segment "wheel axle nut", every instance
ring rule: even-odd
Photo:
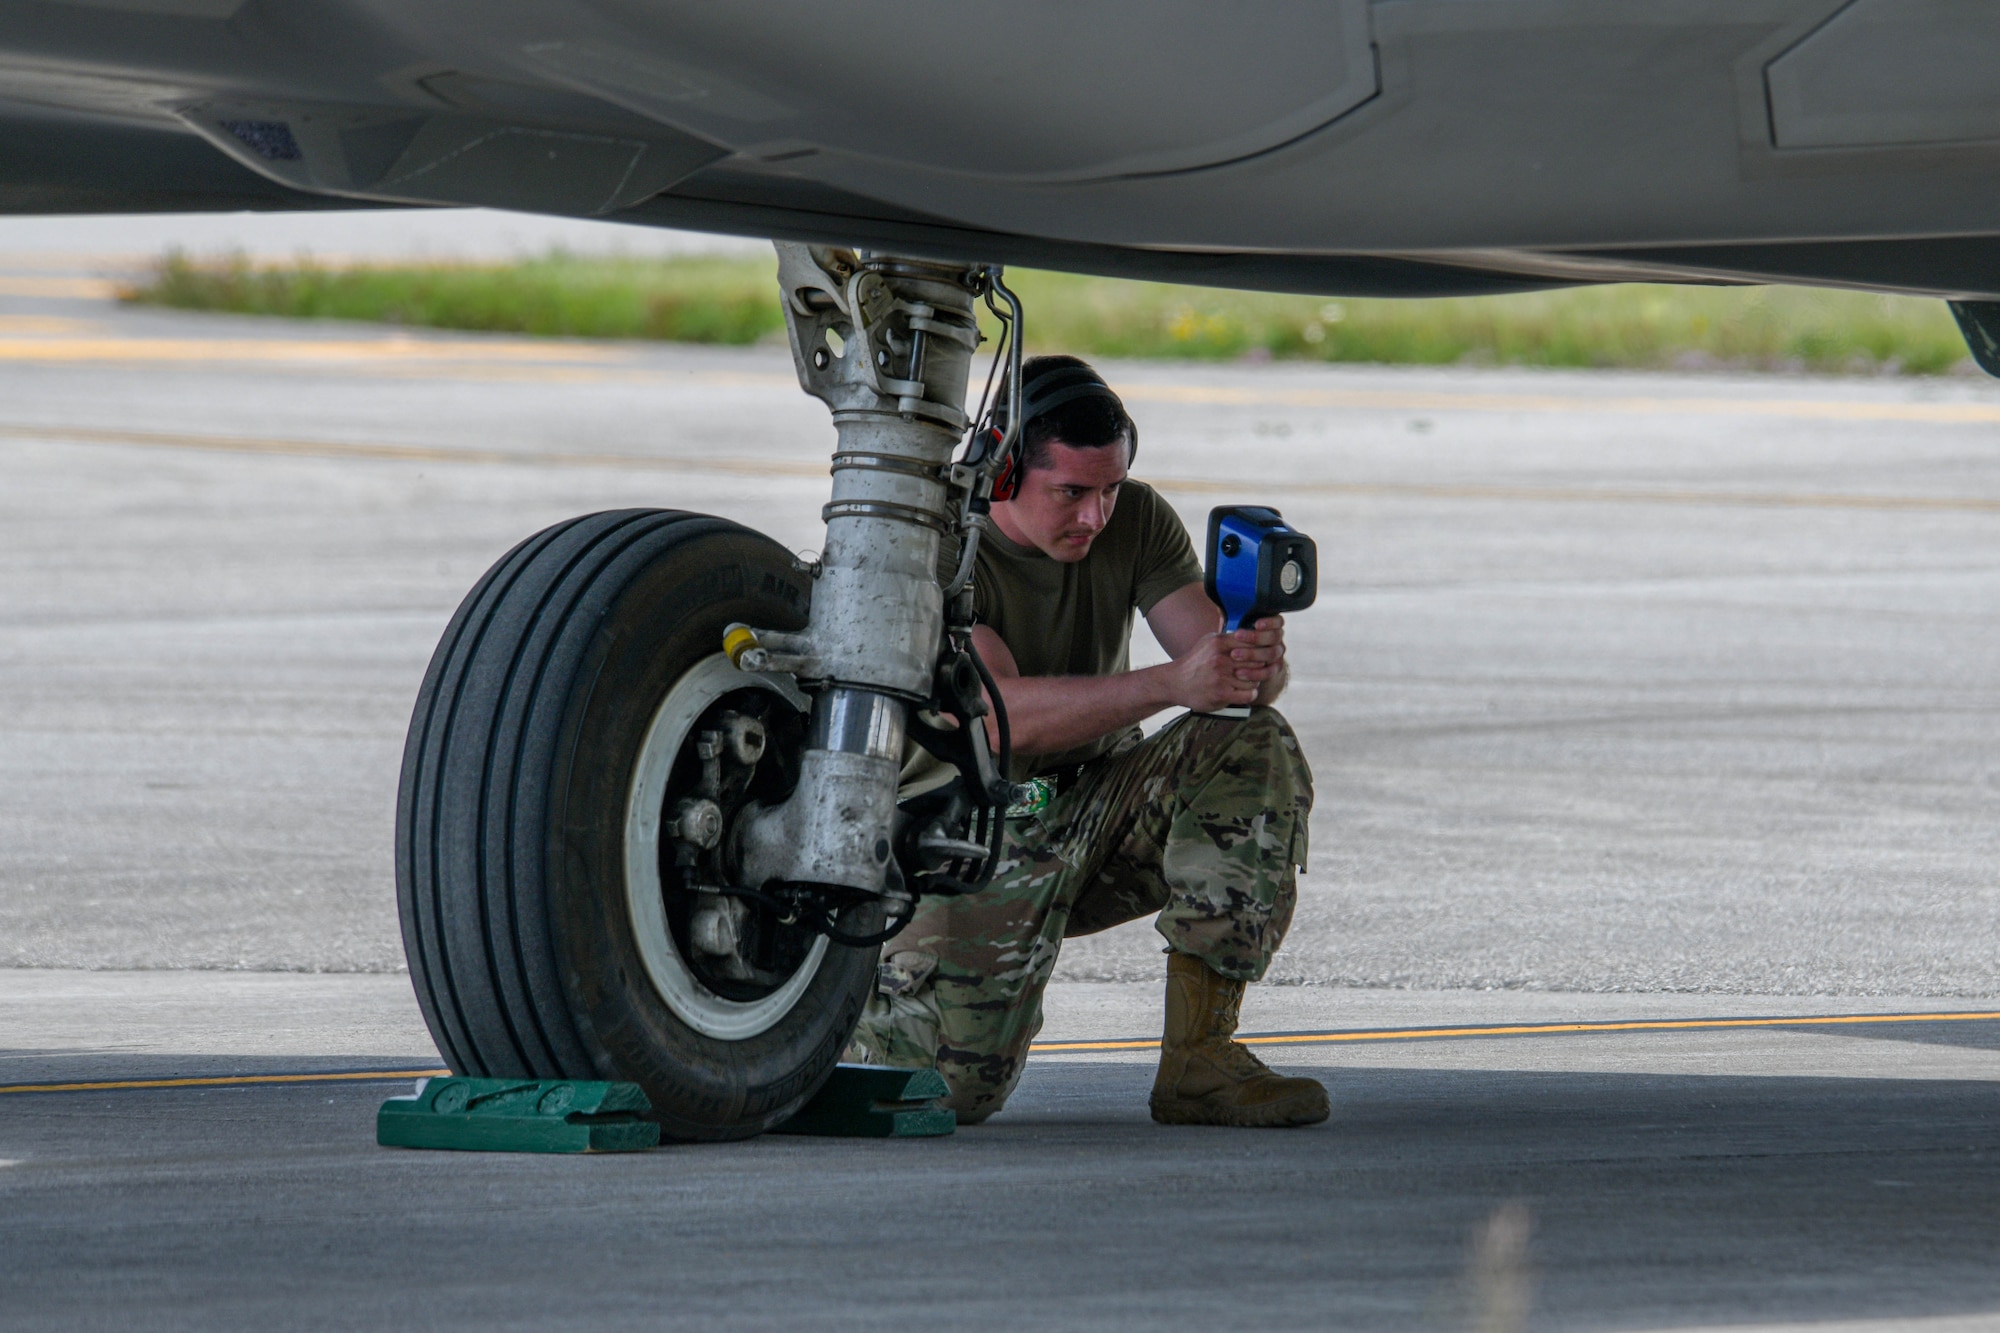
[[[672,830],[674,837],[703,848],[713,848],[720,840],[723,823],[722,813],[716,803],[706,799],[688,798],[681,801],[676,808]]]
[[[723,733],[731,756],[740,765],[751,767],[760,762],[766,747],[766,732],[761,722],[754,718],[732,712],[724,714],[721,720]]]

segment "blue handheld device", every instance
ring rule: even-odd
[[[1313,540],[1287,526],[1276,509],[1258,506],[1219,506],[1209,516],[1205,586],[1209,596],[1223,611],[1225,632],[1261,618],[1307,608],[1315,602],[1317,586],[1317,551]]]

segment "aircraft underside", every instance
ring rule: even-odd
[[[1331,0],[1315,4],[856,4],[835,9],[778,0],[724,6],[585,0],[27,0],[0,12],[0,212],[325,207],[353,203],[472,204],[878,248],[912,254],[1327,294],[1431,295],[1616,280],[1795,281],[1967,297],[2000,297],[2000,97],[1988,74],[2000,56],[2000,12],[1975,0]]]

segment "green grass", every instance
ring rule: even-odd
[[[742,345],[783,331],[772,262],[694,256],[666,261],[575,258],[559,254],[506,266],[432,265],[333,268],[304,261],[284,267],[257,267],[240,258],[217,262],[199,262],[171,253],[144,280],[122,293],[125,300],[177,308],[305,318],[337,318],[429,327],[558,336],[653,339]]]
[[[1734,368],[1851,373],[1940,374],[1967,360],[1963,343],[1942,301],[1782,287],[1736,289],[1630,285],[1495,297],[1403,301],[1286,296],[1017,270],[1010,280],[1027,305],[1030,351],[1119,357],[1224,360],[1256,357],[1347,362],[1654,368]],[[532,334],[741,344],[783,337],[771,259],[703,256],[661,259],[585,258],[558,253],[505,266],[431,265],[332,268],[309,263],[264,268],[240,259],[202,262],[171,254],[124,294],[131,301],[181,308]]]

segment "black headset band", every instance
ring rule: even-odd
[[[1086,397],[1093,397],[1105,399],[1122,410],[1122,402],[1111,389],[1100,381],[1073,384],[1053,391],[1045,395],[1038,394],[1029,399],[1024,399],[1024,423],[1045,415],[1059,407]]]
[[[1067,403],[1088,397],[1104,398],[1123,412],[1122,401],[1103,379],[1087,366],[1062,366],[1036,377],[1022,388],[1022,426]],[[996,425],[1004,424],[1006,396],[1003,392],[998,402],[995,417]]]

